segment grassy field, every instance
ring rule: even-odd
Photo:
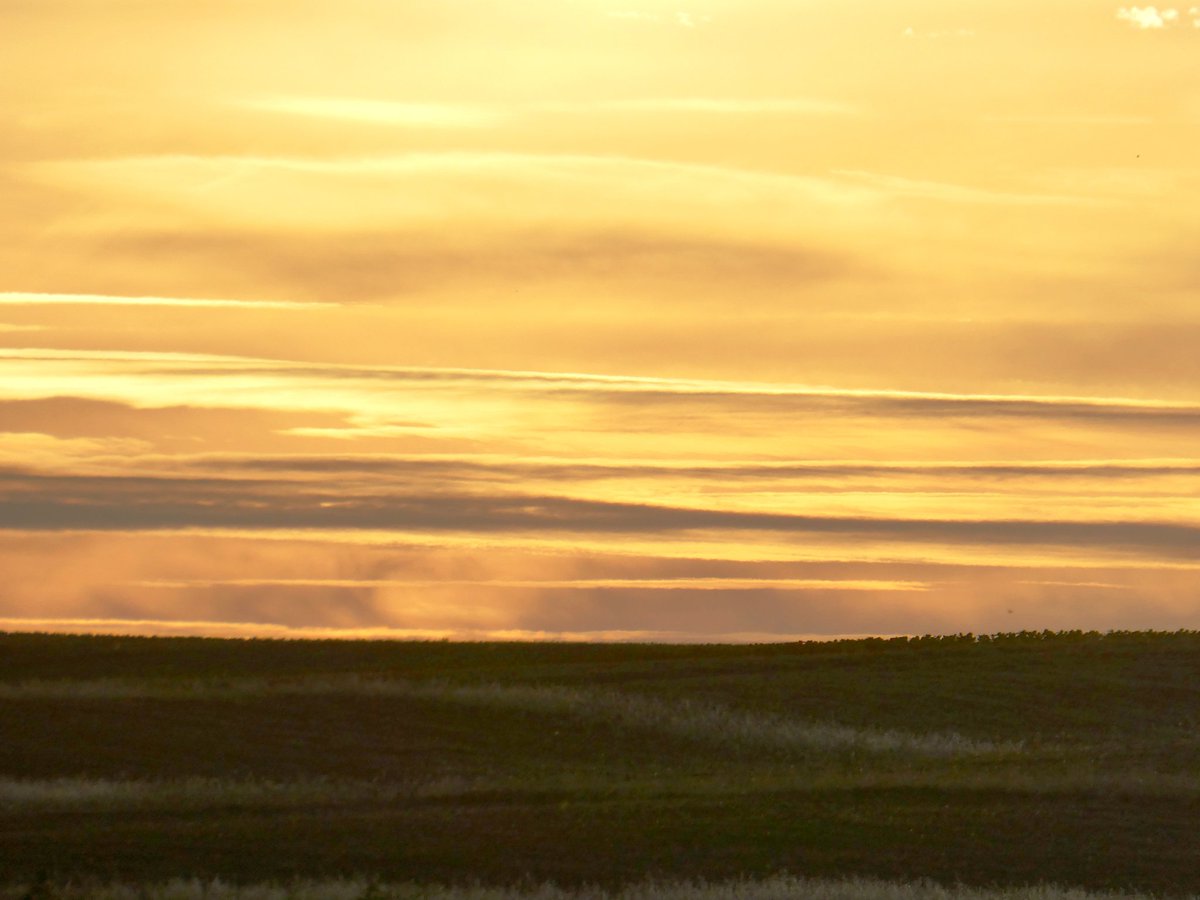
[[[0,880],[13,896],[99,896],[79,885],[111,884],[108,896],[171,896],[235,896],[228,885],[292,884],[291,896],[387,896],[419,896],[436,884],[461,887],[454,896],[583,897],[582,886],[639,897],[940,897],[929,882],[958,887],[956,897],[1033,897],[1011,891],[1030,884],[1182,896],[1200,894],[1200,633],[1034,634],[744,646],[228,641],[0,634]]]

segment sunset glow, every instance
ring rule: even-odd
[[[0,123],[0,629],[263,635],[713,640],[970,631],[1200,627],[1200,149],[1200,12],[1075,1],[997,3],[728,0],[241,0],[233,2],[21,0],[1,4]]]

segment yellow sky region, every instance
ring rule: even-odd
[[[97,2],[93,0],[13,0],[0,5],[0,274],[0,561],[7,576],[0,627],[203,633],[703,639],[1036,628],[1196,627],[1200,620],[1200,297],[1195,249],[1200,238],[1200,16],[1189,8],[1052,2],[661,0]]]

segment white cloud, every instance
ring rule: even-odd
[[[312,117],[426,128],[480,128],[499,124],[504,118],[503,111],[488,107],[447,104],[402,102],[356,98],[280,97],[257,98],[241,101],[238,105],[255,110]]]
[[[565,114],[569,115],[620,112],[739,114],[855,115],[859,110],[843,102],[806,97],[775,98],[655,97],[609,100],[563,102],[559,101],[487,106],[479,105],[427,104],[354,98],[339,99],[301,96],[276,96],[229,100],[230,106],[276,113],[402,127],[443,127],[464,128],[497,126],[529,114]]]
[[[1179,15],[1178,10],[1171,8],[1160,10],[1153,6],[1141,7],[1134,6],[1118,8],[1117,19],[1129,22],[1132,26],[1142,30],[1162,29],[1178,21]]]
[[[1190,20],[1193,27],[1200,28],[1200,6],[1189,7],[1185,13],[1175,8],[1165,8],[1161,10],[1154,6],[1142,7],[1121,7],[1117,13],[1117,19],[1131,23],[1133,27],[1143,30],[1160,30],[1176,26]]]

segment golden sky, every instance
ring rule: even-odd
[[[1089,0],[211,0],[0,0],[0,572],[0,627],[183,633],[722,639],[1064,628],[1200,628],[1200,7],[1125,6]]]

